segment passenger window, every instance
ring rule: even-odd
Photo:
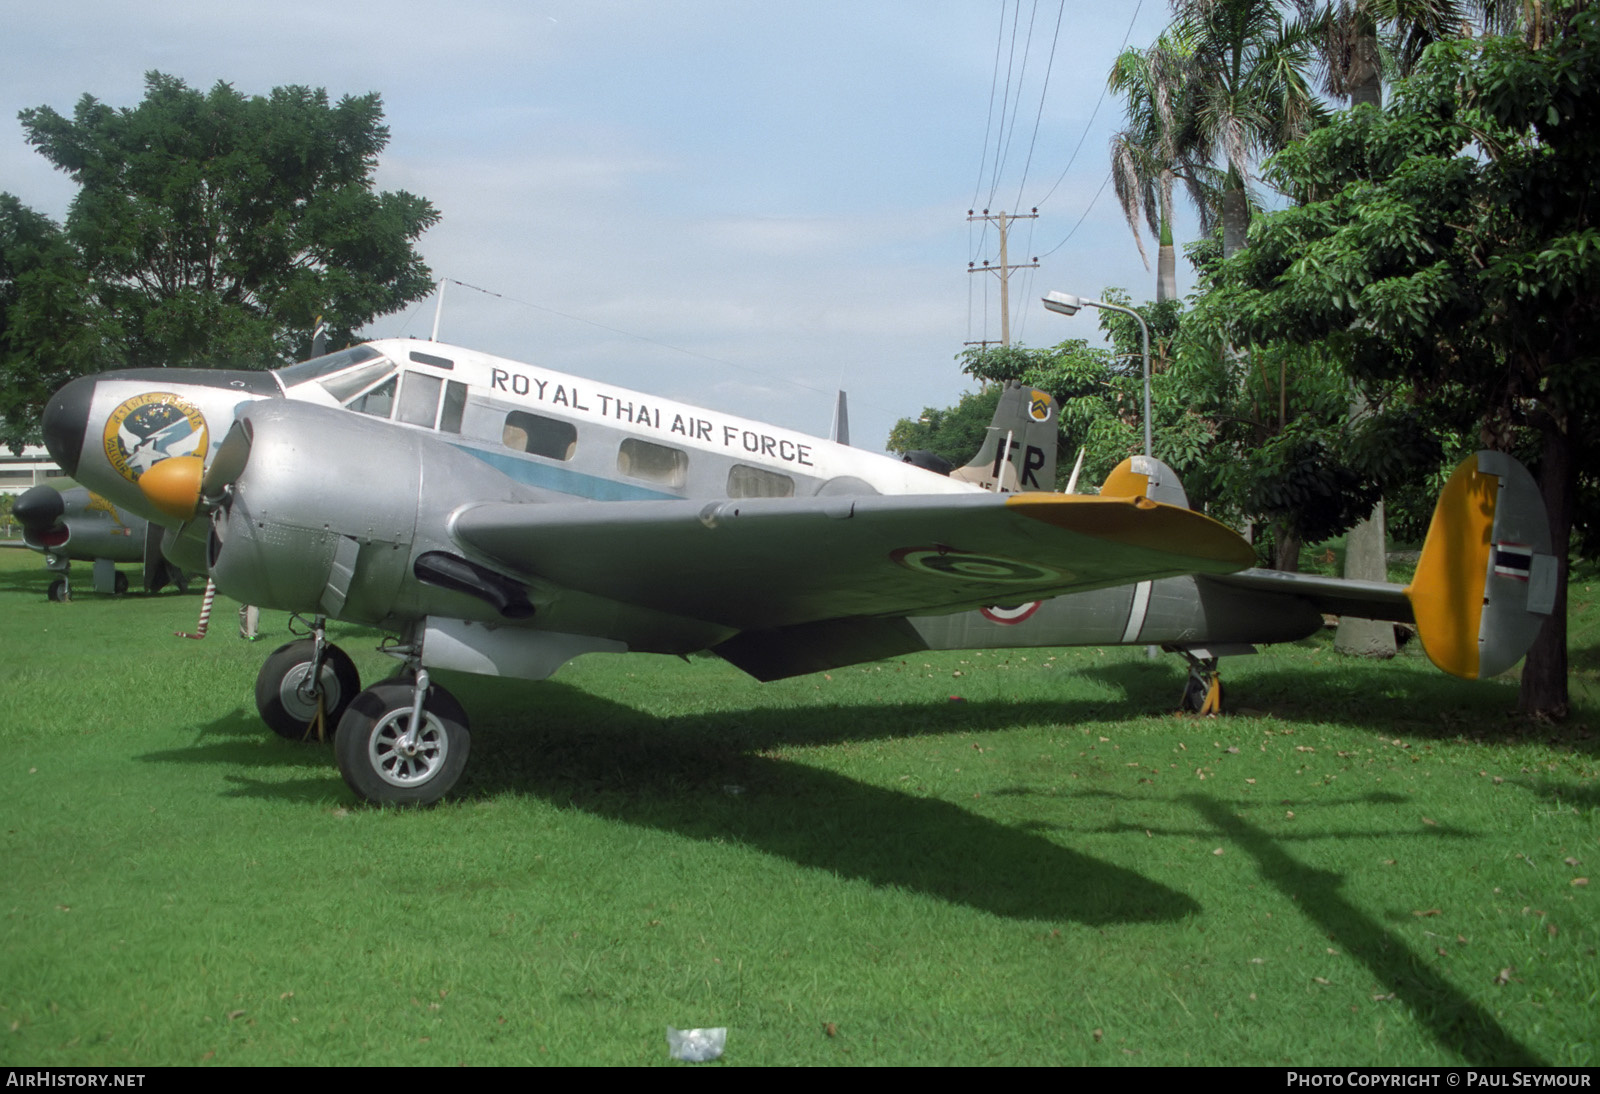
[[[759,468],[736,464],[730,471],[727,484],[727,494],[731,498],[792,497],[795,492],[795,481],[789,476]]]
[[[571,423],[518,411],[508,413],[503,430],[502,442],[506,447],[556,460],[569,461],[576,452],[576,429]]]
[[[433,428],[436,420],[442,383],[440,378],[425,374],[407,371],[401,393],[397,419],[403,423]]]
[[[466,384],[450,380],[446,387],[445,398],[441,414],[439,429],[445,432],[460,433],[468,389]]]
[[[619,448],[617,465],[619,472],[629,477],[675,487],[682,487],[686,480],[688,457],[684,451],[633,438],[623,440]]]
[[[348,409],[381,418],[388,418],[391,412],[397,381],[392,377],[386,381],[347,404]]]

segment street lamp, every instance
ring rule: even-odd
[[[1085,306],[1120,312],[1134,317],[1139,323],[1142,335],[1143,353],[1143,404],[1144,454],[1148,457],[1152,455],[1152,444],[1149,335],[1148,327],[1142,317],[1133,309],[1097,300],[1081,298],[1070,294],[1052,291],[1041,299],[1048,310],[1071,317]]]

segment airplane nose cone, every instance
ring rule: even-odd
[[[29,538],[37,538],[56,524],[64,514],[64,503],[61,493],[47,485],[40,485],[31,488],[19,496],[13,506],[13,514]]]
[[[71,476],[76,476],[96,381],[91,377],[83,377],[72,381],[55,393],[47,404],[42,419],[42,431],[46,447],[55,461]]]

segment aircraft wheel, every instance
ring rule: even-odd
[[[49,600],[53,602],[67,602],[71,600],[68,581],[64,578],[59,578],[50,584],[47,594]]]
[[[424,707],[424,725],[412,744],[403,742],[411,723],[414,688],[409,683],[384,681],[358,695],[340,721],[335,737],[335,752],[342,776],[359,797],[376,804],[421,805],[434,803],[447,794],[464,769],[470,745],[466,714],[454,697],[437,685],[429,688]]]
[[[255,692],[257,707],[264,722],[279,736],[296,740],[307,739],[307,730],[316,713],[317,697],[308,688],[314,645],[312,639],[301,639],[281,646],[268,657],[258,675]],[[337,646],[326,646],[320,676],[326,725],[330,734],[360,689],[359,673],[349,656]]]
[[[1210,711],[1206,709],[1211,683],[1209,677],[1190,675],[1185,686],[1183,698],[1183,709],[1191,713],[1200,714],[1204,713],[1221,714],[1225,708],[1225,687],[1219,678],[1216,682],[1217,693],[1215,709]]]
[[[124,595],[128,592],[129,586],[129,581],[125,573],[117,571],[114,577],[113,590],[114,594],[119,596]]]

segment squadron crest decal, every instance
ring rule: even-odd
[[[126,400],[109,416],[104,433],[104,448],[108,462],[125,479],[135,483],[143,473],[162,460],[178,456],[205,455],[209,433],[204,416],[198,408],[173,392],[147,392]]]
[[[1037,422],[1045,422],[1049,420],[1050,414],[1050,396],[1045,392],[1033,388],[1030,397],[1029,412],[1032,419]]]

